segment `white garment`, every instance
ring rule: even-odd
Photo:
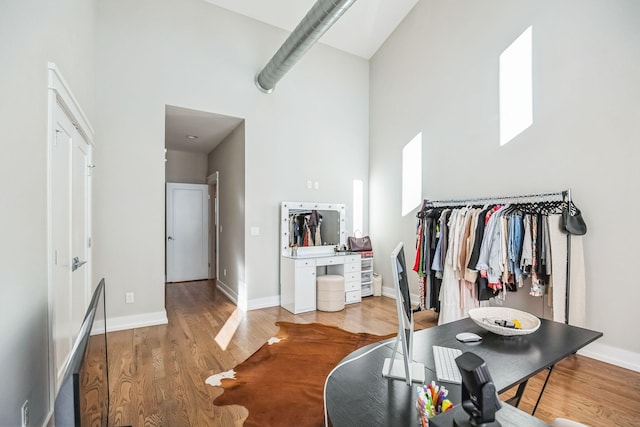
[[[456,235],[458,231],[457,226],[458,210],[453,210],[449,218],[448,225],[448,248],[445,257],[445,263],[443,277],[439,296],[440,304],[440,310],[438,324],[445,324],[462,318],[460,311],[460,292],[459,281],[456,277],[454,269],[454,262],[453,249],[456,239]]]

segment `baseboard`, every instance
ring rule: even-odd
[[[216,286],[219,291],[220,291],[230,299],[234,304],[238,305],[238,296],[236,292],[223,282],[222,281],[218,279],[216,282]]]
[[[578,354],[621,367],[635,371],[640,373],[640,354],[617,347],[597,342],[590,344],[577,352]]]
[[[384,287],[383,285],[382,290],[382,296],[388,297],[394,299],[396,298],[396,292],[394,288]]]
[[[247,307],[240,307],[238,300],[238,294],[234,291],[222,281],[218,280],[217,283],[217,289],[221,291],[225,295],[237,306],[242,309],[246,311],[277,306],[281,305],[280,304],[280,296],[274,296],[262,298],[252,299],[247,301]]]
[[[145,327],[166,324],[168,323],[167,315],[165,310],[157,312],[134,315],[117,317],[107,317],[107,331],[110,332]]]
[[[394,299],[396,299],[396,295],[397,293],[395,289],[396,288],[391,288],[382,286],[382,296],[388,297]],[[412,304],[416,304],[416,306],[419,302],[419,295],[417,294],[410,294],[410,299]]]
[[[270,297],[260,298],[249,300],[247,306],[247,310],[254,310],[264,308],[272,307],[280,305],[280,296],[272,296]]]

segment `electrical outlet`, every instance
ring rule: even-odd
[[[226,278],[227,272],[226,267],[224,270],[223,268],[223,274]]]
[[[125,296],[126,302],[127,304],[131,304],[134,303],[134,293],[132,292],[127,292]]]
[[[28,400],[26,400],[23,404],[21,408],[21,415],[22,427],[28,427],[29,425],[29,411]]]

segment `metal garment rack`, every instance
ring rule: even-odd
[[[510,196],[502,196],[473,198],[440,200],[431,200],[425,199],[422,206],[421,211],[429,208],[462,206],[492,204],[504,204],[508,203],[519,204],[556,201],[561,202],[566,202],[569,206],[571,203],[571,188],[564,191],[544,193]],[[565,323],[569,324],[570,286],[571,237],[567,233],[567,253],[565,303]]]
[[[553,201],[566,202],[569,207],[571,204],[571,189],[558,192],[544,193],[514,196],[483,197],[479,198],[440,200],[424,200],[421,211],[430,208],[445,207],[468,206],[490,204],[504,204],[508,203],[521,204]],[[570,282],[571,242],[571,235],[567,233],[567,253],[566,276],[565,305],[565,323],[569,324]],[[518,407],[523,394],[529,380],[526,380],[519,384],[515,396],[507,400],[508,403]],[[536,411],[551,374],[555,365],[551,365],[548,369],[547,375],[532,412],[533,416]]]
[[[561,201],[571,203],[571,189],[558,192],[531,194],[527,195],[507,196],[486,197],[461,199],[439,200],[425,200],[423,204],[423,209],[427,207],[462,206],[484,204],[492,204],[513,203],[517,204],[542,202],[549,201]]]

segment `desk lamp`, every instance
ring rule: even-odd
[[[466,352],[455,359],[457,365],[460,371],[462,379],[462,406],[464,411],[457,411],[454,417],[454,426],[459,427],[500,427],[501,425],[495,418],[496,411],[502,407],[500,402],[488,368],[484,360],[475,354],[470,352]]]

